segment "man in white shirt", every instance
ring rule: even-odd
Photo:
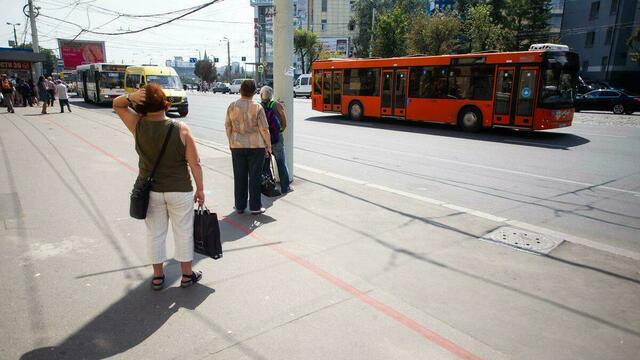
[[[67,89],[65,83],[60,80],[57,80],[56,91],[59,102],[61,109],[61,113],[64,113],[64,105],[66,105],[68,109],[69,112],[71,112],[70,106],[68,98]]]

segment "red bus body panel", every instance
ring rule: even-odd
[[[331,71],[339,74],[344,83],[343,69],[380,68],[380,82],[385,70],[398,72],[421,66],[453,66],[453,59],[462,64],[465,58],[483,58],[479,64],[496,65],[490,100],[413,98],[409,96],[410,79],[407,77],[405,92],[406,96],[406,109],[396,108],[393,112],[386,108],[387,114],[381,114],[382,84],[378,84],[378,96],[353,96],[344,94],[344,89],[341,88],[341,106],[324,106],[322,93],[317,93],[314,85],[312,96],[312,108],[318,111],[339,113],[349,115],[349,107],[355,99],[360,102],[364,109],[364,116],[377,118],[389,115],[413,121],[419,121],[457,124],[461,109],[466,106],[474,106],[482,112],[483,128],[499,125],[515,127],[521,129],[542,130],[570,126],[573,118],[574,109],[551,110],[537,107],[538,91],[542,75],[540,65],[543,60],[544,51],[525,51],[521,52],[465,54],[458,55],[424,56],[377,59],[336,59],[313,62],[313,80],[316,73]],[[498,69],[513,69],[520,74],[526,70],[535,76],[535,82],[528,83],[527,87],[535,84],[531,97],[522,95],[525,100],[531,99],[533,108],[530,116],[518,116],[519,103],[508,110],[510,115],[502,115],[494,114],[495,89],[497,81]],[[511,83],[511,93],[502,93],[503,98],[509,94],[508,101],[513,102],[520,93],[519,84]],[[321,84],[320,90],[325,89]]]

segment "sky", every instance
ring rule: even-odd
[[[179,56],[186,58],[204,56],[205,49],[209,57],[219,57],[221,62],[227,64],[227,45],[224,37],[230,38],[231,62],[240,61],[242,56],[247,56],[247,62],[253,62],[255,55],[253,37],[253,9],[249,4],[249,0],[220,0],[219,2],[188,16],[181,20],[136,34],[113,36],[90,34],[85,33],[79,36],[78,40],[92,40],[105,41],[107,61],[115,63],[135,64],[150,63],[164,65],[166,60]],[[111,12],[140,15],[162,13],[192,7],[208,2],[210,0],[34,0],[35,5],[41,7],[41,14],[75,23],[85,28],[105,32],[114,32],[134,30],[155,24],[179,15],[165,15],[161,18],[119,18]],[[31,42],[31,29],[24,26],[30,22],[21,11],[27,0],[0,0],[0,47],[8,47],[8,41],[13,39],[13,27],[5,23],[9,22],[22,24],[16,30],[19,44],[25,37],[27,43]],[[70,39],[76,36],[81,29],[73,25],[40,16],[36,19],[40,46],[53,49],[59,56],[57,38]]]

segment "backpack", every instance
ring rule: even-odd
[[[6,79],[2,81],[1,88],[2,92],[11,92],[12,88],[12,85],[10,81]]]
[[[278,143],[280,140],[280,130],[281,128],[279,116],[276,107],[276,102],[272,100],[267,103],[262,103],[265,113],[269,127],[270,135],[272,144]]]

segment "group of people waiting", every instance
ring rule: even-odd
[[[136,151],[139,157],[139,171],[137,181],[145,181],[153,171],[156,160],[160,158],[156,168],[149,198],[149,207],[145,218],[148,254],[153,270],[150,286],[155,290],[161,290],[165,284],[164,264],[168,259],[166,253],[166,238],[169,221],[172,225],[175,244],[175,260],[179,262],[182,274],[180,286],[186,288],[200,281],[202,273],[192,269],[193,252],[194,202],[204,207],[205,197],[203,173],[195,140],[190,129],[184,122],[171,120],[166,115],[166,111],[170,106],[160,85],[150,82],[143,88],[115,99],[113,103],[114,110],[134,137]],[[265,212],[261,199],[261,186],[264,164],[274,156],[278,167],[282,195],[292,191],[284,155],[283,132],[288,125],[283,106],[272,100],[273,90],[269,87],[263,87],[260,92],[261,104],[252,101],[257,87],[253,80],[245,80],[240,87],[240,98],[229,105],[225,119],[225,128],[231,151],[234,177],[234,207],[236,213],[243,214],[249,208],[250,214],[257,215]],[[195,183],[195,192],[192,184],[191,176]],[[166,142],[166,152],[161,150]],[[280,126],[273,126],[275,120]]]
[[[41,114],[47,114],[47,107],[54,105],[56,97],[58,100],[63,114],[65,105],[70,113],[71,111],[66,84],[60,80],[53,81],[52,77],[48,77],[40,76],[37,84],[31,79],[27,81],[19,78],[15,78],[9,79],[5,73],[0,76],[0,88],[2,95],[2,101],[9,113],[15,113],[15,106],[33,107],[38,106],[40,101],[43,101]]]

